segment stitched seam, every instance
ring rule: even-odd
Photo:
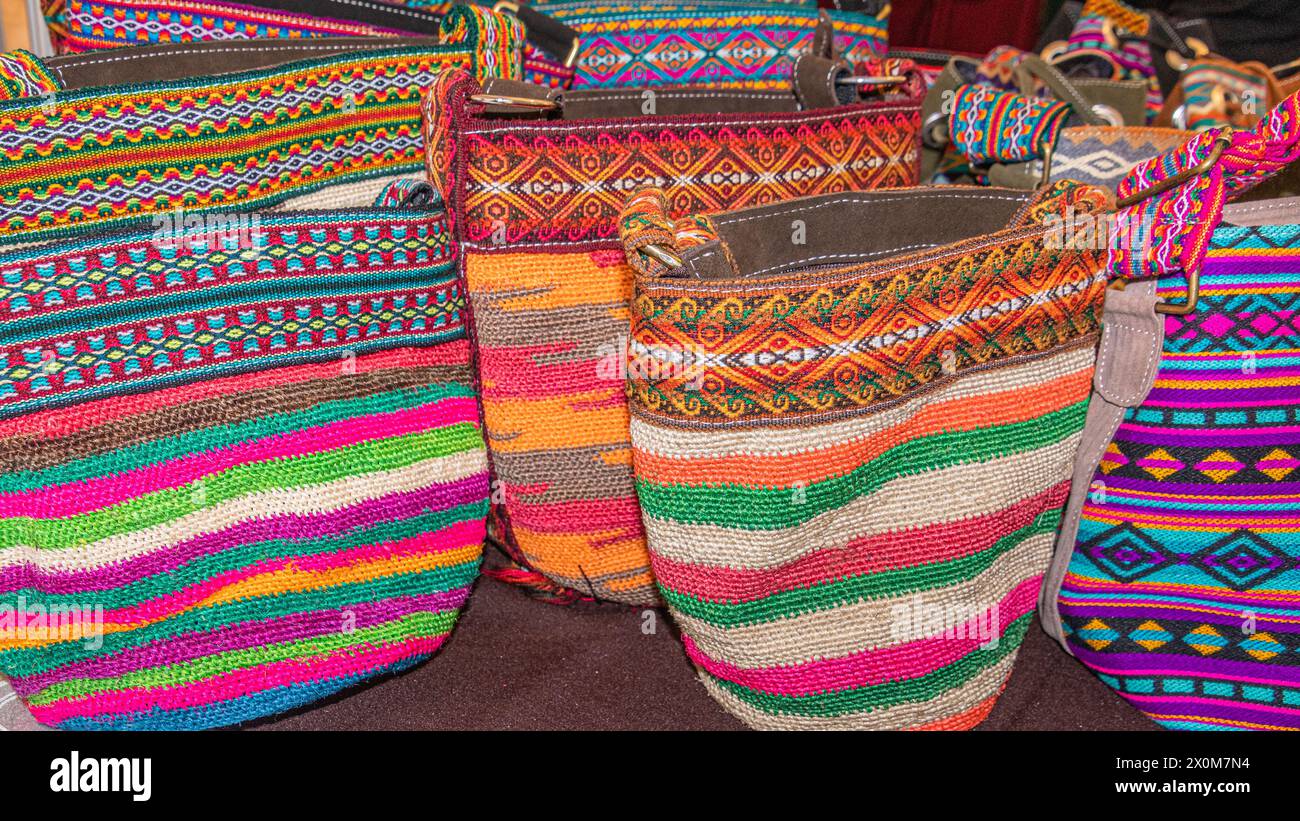
[[[858,253],[828,254],[817,255],[756,270],[745,276],[756,276],[773,271],[794,267],[823,260],[836,259],[869,259],[912,250],[937,247],[937,243],[920,243],[886,250]]]
[[[715,225],[732,225],[757,219],[763,219],[771,216],[801,213],[840,204],[865,204],[934,199],[986,200],[1020,203],[1026,202],[1025,198],[978,194],[970,194],[955,191],[950,193],[921,194],[908,196],[852,197],[843,197],[814,205],[792,206],[780,207],[757,215],[729,217],[718,216],[713,218]]]
[[[610,123],[595,127],[590,125],[566,124],[552,126],[540,131],[548,135],[554,132],[571,132],[587,130],[605,131],[650,128],[686,127],[691,128],[720,128],[740,126],[771,126],[779,124],[770,119],[726,120],[698,123],[667,120],[648,122],[636,117],[636,122],[620,123]],[[537,125],[497,125],[493,124],[482,128],[468,129],[461,133],[472,135],[491,135],[524,131],[539,132]],[[873,115],[916,112],[915,106],[892,106],[877,108],[863,106],[862,115]],[[859,116],[858,112],[835,113],[797,119],[800,124]]]

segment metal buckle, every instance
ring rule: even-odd
[[[575,35],[572,40],[569,52],[562,62],[564,68],[571,69],[575,66],[579,56],[581,47],[581,39],[580,35]],[[519,17],[520,3],[513,0],[497,0],[491,9],[497,13],[507,12],[516,17]]]
[[[682,259],[673,252],[658,244],[647,244],[638,249],[640,253],[655,260],[668,267],[673,269],[681,267],[684,264]]]
[[[1183,184],[1189,180],[1205,173],[1218,162],[1223,153],[1231,144],[1231,134],[1216,137],[1214,146],[1208,156],[1195,166],[1157,183],[1148,188],[1134,193],[1117,201],[1116,205],[1117,209],[1125,209],[1137,204],[1151,197],[1169,190]]]
[[[1199,268],[1190,272],[1185,272],[1187,284],[1187,297],[1183,303],[1158,302],[1155,307],[1156,312],[1164,315],[1183,316],[1189,315],[1196,310],[1199,298],[1199,282],[1200,272]]]
[[[1191,61],[1174,49],[1168,49],[1166,53],[1166,60],[1169,66],[1176,71],[1181,72],[1186,71]],[[1194,60],[1209,54],[1209,47],[1201,40],[1194,37],[1186,37],[1183,42],[1193,51],[1190,59]]]
[[[1051,178],[1053,155],[1053,145],[1044,140],[1041,145],[1042,161],[1043,170],[1039,182],[1039,188],[1047,186],[1050,182]]]
[[[530,98],[484,93],[469,95],[469,100],[478,104],[544,110],[558,108],[561,104],[556,100]]]
[[[895,85],[906,81],[907,77],[903,75],[881,75],[877,76],[859,75],[847,75],[836,79],[837,84],[860,86],[872,86]]]

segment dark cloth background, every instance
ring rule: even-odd
[[[292,730],[741,730],[745,727],[716,704],[699,683],[665,612],[655,610],[655,633],[644,633],[645,609],[593,603],[558,606],[534,600],[520,590],[490,578],[481,578],[462,618],[439,655],[413,670],[351,691],[315,707],[255,725],[251,729]],[[1065,653],[1035,624],[1030,629],[1010,681],[989,719],[979,728],[986,730],[1153,730],[1158,728]]]

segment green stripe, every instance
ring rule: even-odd
[[[406,410],[436,403],[449,397],[466,398],[474,396],[472,390],[462,383],[443,383],[433,385],[382,392],[356,398],[326,401],[303,409],[270,414],[221,426],[193,430],[99,454],[38,471],[23,471],[0,476],[0,493],[30,491],[122,473],[231,446],[326,425],[342,420]]]
[[[458,523],[487,517],[487,503],[486,499],[401,520],[390,521],[309,540],[274,539],[242,544],[198,557],[180,566],[106,590],[90,590],[60,594],[52,594],[30,587],[0,594],[0,603],[24,595],[31,606],[38,604],[46,608],[69,607],[88,609],[99,607],[111,611],[166,597],[185,587],[200,583],[226,573],[276,559],[313,557],[346,551],[357,547],[395,542],[427,533],[435,533]],[[102,580],[101,573],[91,573],[91,579]]]
[[[292,614],[332,610],[399,597],[440,593],[469,586],[477,578],[481,555],[461,564],[413,573],[399,573],[362,582],[339,585],[324,589],[276,594],[194,609],[157,623],[124,632],[105,634],[102,648],[87,649],[83,640],[72,640],[30,649],[0,651],[0,670],[12,677],[35,675],[65,665],[105,656],[156,641],[170,641],[186,633],[209,633],[224,626],[249,622],[264,622]]]
[[[888,571],[863,574],[802,588],[781,591],[757,600],[731,603],[708,601],[658,585],[667,605],[675,611],[726,628],[771,622],[808,613],[828,610],[866,600],[885,599],[947,587],[973,579],[988,569],[995,561],[1033,536],[1057,531],[1062,515],[1060,507],[1040,513],[1029,525],[1001,537],[985,550],[942,563],[917,565]]]
[[[483,449],[483,440],[477,427],[468,421],[431,431],[360,443],[315,454],[288,459],[241,464],[188,485],[153,492],[107,508],[54,520],[17,517],[0,520],[0,548],[31,544],[42,550],[66,549],[159,525],[213,506],[261,492],[306,488],[348,478],[358,478],[372,472],[396,470],[430,459]],[[203,487],[203,497],[195,499],[197,487]]]
[[[1003,457],[1027,453],[1059,442],[1080,432],[1086,412],[1086,400],[1030,420],[976,430],[932,435],[902,443],[849,473],[797,488],[769,489],[722,483],[693,486],[681,484],[662,485],[639,480],[638,496],[644,515],[685,524],[704,524],[747,530],[777,530],[797,526],[872,493],[898,477],[931,472],[961,464],[976,464]]]
[[[334,274],[312,277],[281,274],[270,281],[238,282],[184,292],[153,295],[102,305],[69,308],[6,321],[1,327],[0,344],[14,345],[56,334],[90,333],[122,324],[138,324],[176,315],[195,316],[208,312],[247,309],[267,301],[336,299],[340,301],[388,299],[387,291],[440,288],[454,281],[454,275],[448,276],[451,262],[400,268],[400,276],[387,266],[383,277],[377,276],[375,268],[364,274],[349,276]],[[431,301],[424,311],[433,316],[445,309],[437,303]],[[409,309],[418,309],[413,295],[406,295]],[[384,307],[383,311],[396,315],[403,310]],[[295,252],[293,256],[303,258],[317,255]],[[362,256],[375,251],[351,251]]]
[[[711,676],[713,681],[746,703],[769,714],[823,717],[841,716],[884,709],[901,704],[927,701],[965,685],[984,670],[993,666],[1018,649],[1034,616],[1032,610],[1009,624],[995,647],[980,648],[952,663],[918,678],[891,681],[844,690],[801,696],[776,695],[755,690]]]
[[[224,652],[189,661],[141,670],[115,677],[93,679],[79,678],[62,681],[34,694],[29,700],[35,705],[46,705],[62,700],[134,688],[150,689],[192,685],[203,680],[232,672],[294,659],[307,663],[336,651],[352,647],[363,648],[395,643],[411,637],[430,637],[448,634],[459,616],[458,611],[436,613],[422,612],[409,614],[393,621],[348,633],[335,633],[313,636],[294,641]]]

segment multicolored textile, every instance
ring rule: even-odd
[[[52,94],[59,90],[60,86],[57,78],[35,55],[25,50],[19,49],[10,52],[0,54],[0,100],[4,100]]]
[[[1119,212],[1110,245],[1110,275],[1117,278],[1163,276],[1157,291],[1165,301],[1185,301],[1189,274],[1199,274],[1200,292],[1194,313],[1165,318],[1165,338],[1153,387],[1139,406],[1127,409],[1094,475],[1057,603],[1069,648],[1104,680],[1160,724],[1181,729],[1300,729],[1300,668],[1292,661],[1300,650],[1300,478],[1300,388],[1296,318],[1300,303],[1300,225],[1222,226],[1223,203],[1300,158],[1300,96],[1292,96],[1266,116],[1253,132],[1200,133],[1179,151],[1138,166],[1119,186],[1121,196],[1146,190],[1207,158],[1215,139],[1227,140],[1222,156],[1207,172]]]
[[[474,337],[492,465],[503,495],[503,536],[519,559],[558,584],[594,598],[644,604],[655,599],[631,472],[623,367],[632,273],[618,245],[618,217],[629,192],[650,181],[666,187],[675,215],[777,201],[805,194],[916,184],[921,80],[914,77],[906,97],[824,110],[778,114],[665,116],[608,121],[522,121],[484,117],[466,108],[466,97],[478,88],[466,75],[447,75],[429,97],[425,128],[431,178],[457,216],[457,234],[464,242],[463,270],[474,316]]]
[[[1147,121],[1151,122],[1159,113],[1163,104],[1163,96],[1156,72],[1152,50],[1149,42],[1145,38],[1150,26],[1150,16],[1117,0],[1088,0],[1063,50],[1054,56],[1054,61],[1091,56],[1099,57],[1114,66],[1116,74],[1112,79],[1123,80],[1140,79],[1147,84]]]
[[[790,86],[796,56],[811,49],[821,13],[827,15],[834,24],[834,42],[842,58],[855,65],[870,58],[884,56],[887,50],[888,4],[879,15],[761,2],[693,3],[579,2],[532,2],[531,7],[575,29],[582,39],[574,88],[625,86],[693,85],[757,88],[779,88]]]
[[[195,729],[233,724],[305,704],[378,675],[407,668],[435,653],[450,631],[478,572],[488,499],[487,463],[470,376],[464,299],[454,269],[455,251],[442,210],[366,210],[259,214],[172,222],[159,228],[97,234],[0,253],[0,666],[38,721],[67,729]]]
[[[1185,131],[1167,128],[1120,126],[1074,126],[1061,129],[1056,139],[1052,153],[1051,181],[1070,179],[1090,185],[1114,189],[1129,171],[1137,164],[1176,149],[1185,143],[1189,136]]]
[[[753,727],[767,729],[966,729],[984,720],[1004,685],[1033,612],[1069,483],[1091,380],[1103,284],[1100,252],[1051,249],[1041,230],[1017,228],[974,242],[825,272],[795,264],[732,280],[638,274],[634,290],[629,375],[633,461],[655,579],[708,690],[724,707]],[[710,221],[722,232],[730,221],[757,217],[717,213]],[[828,198],[798,201],[806,209],[837,205]],[[635,220],[624,242],[637,246]]]
[[[1218,58],[1207,58],[1192,62],[1179,78],[1179,89],[1181,93],[1181,111],[1172,112],[1177,126],[1189,131],[1201,131],[1218,127],[1251,128],[1257,124],[1260,117],[1279,101],[1272,97],[1274,90],[1271,71],[1261,63],[1238,64]]]
[[[436,29],[436,15],[448,15],[458,5],[447,1],[421,10],[430,13],[403,12],[398,4],[345,0],[340,7],[324,6],[310,14],[284,11],[219,0],[67,0],[47,9],[47,21],[58,49],[63,52],[77,52],[144,44],[263,38],[305,39],[313,37],[427,35]],[[523,46],[523,76],[530,81],[557,87],[568,86],[575,74],[517,35],[497,37],[498,50],[489,48],[487,70],[492,71],[491,63],[506,64],[516,59],[507,50]],[[383,9],[393,24],[383,25],[338,16],[347,13],[350,7]],[[466,4],[468,12],[490,20],[493,13],[486,8]],[[488,30],[506,32],[505,28]]]
[[[953,98],[949,118],[949,131],[954,148],[969,161],[978,165],[993,162],[1022,162],[1042,156],[1044,146],[1052,147],[1070,112],[1070,106],[1064,102],[1042,100],[1007,91],[999,91],[980,85],[964,85],[957,89]]]
[[[486,72],[481,33],[471,34],[477,18],[467,13],[447,17],[468,22],[459,44],[385,48],[288,63],[276,68],[150,84],[68,90],[42,97],[0,102],[0,151],[7,172],[0,179],[0,243],[59,236],[93,223],[110,226],[149,221],[150,215],[180,208],[190,210],[264,207],[330,187],[416,173],[421,167],[420,96],[446,68],[468,66],[478,73]],[[519,77],[518,60],[510,67],[496,65],[506,76]]]
[[[1198,309],[1191,317],[1166,317],[1166,337],[1155,385],[1142,406],[1127,413],[1103,459],[1084,508],[1077,543],[1058,601],[1071,650],[1109,685],[1160,724],[1175,729],[1300,729],[1300,450],[1300,225],[1257,227],[1221,226],[1215,231],[1202,270]],[[1160,286],[1162,298],[1182,300],[1187,289],[1178,277]]]
[[[1219,129],[1198,133],[1176,152],[1158,157],[1134,167],[1117,188],[1117,197],[1123,198],[1149,189],[1203,163],[1221,140],[1228,144],[1220,160],[1207,173],[1195,176],[1159,196],[1145,198],[1132,207],[1120,211],[1115,220],[1108,265],[1114,277],[1131,279],[1154,278],[1199,269],[1212,234],[1221,220],[1223,206],[1230,196],[1240,195],[1300,158],[1300,94],[1292,95],[1267,114],[1253,130],[1233,132]]]

